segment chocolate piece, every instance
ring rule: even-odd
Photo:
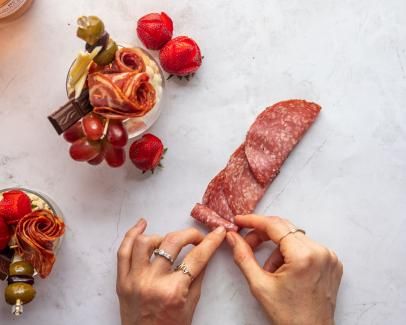
[[[61,134],[83,117],[87,114],[92,111],[92,107],[89,100],[89,94],[87,89],[84,89],[78,99],[72,99],[70,100],[58,110],[51,114],[48,118],[51,123],[59,135]]]
[[[109,38],[109,34],[106,32],[104,32],[100,39],[93,45],[86,43],[85,48],[88,53],[92,52],[96,47],[101,46],[103,47],[99,53],[105,49],[108,43]]]
[[[0,255],[0,280],[4,280],[7,278],[8,274],[9,266],[11,262],[11,257],[6,253],[8,252],[3,251]]]
[[[7,278],[8,284],[19,283],[26,283],[32,285],[34,284],[34,279],[32,276],[24,275],[16,275],[14,276],[10,276]]]

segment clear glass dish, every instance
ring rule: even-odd
[[[48,196],[45,194],[41,192],[29,189],[22,187],[12,187],[10,188],[0,189],[0,195],[2,196],[3,193],[8,191],[15,190],[20,190],[24,192],[28,195],[33,195],[37,197],[41,200],[48,206],[50,211],[55,215],[59,217],[63,220],[64,220],[64,216],[61,210],[57,204]],[[54,248],[55,254],[57,254],[59,250],[62,243],[63,239],[64,236],[62,236],[56,240],[54,244]]]
[[[152,55],[145,50],[139,47],[130,46],[124,45],[119,45],[120,48],[126,47],[127,48],[132,48],[140,50],[149,60],[150,63],[154,66],[154,70],[158,71],[161,78],[161,89],[159,90],[155,89],[157,93],[157,98],[154,107],[145,115],[141,117],[132,118],[126,119],[123,123],[127,131],[129,139],[134,138],[142,134],[148,130],[158,119],[160,115],[161,111],[161,107],[160,103],[162,99],[163,91],[165,87],[165,80],[163,72],[160,66]],[[74,59],[69,69],[66,80],[66,93],[69,99],[68,84],[68,80],[70,71],[75,61]]]

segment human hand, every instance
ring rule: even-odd
[[[156,235],[149,236],[143,234],[147,225],[146,221],[142,219],[127,232],[118,251],[117,282],[117,293],[119,298],[121,319],[123,325],[187,325],[191,324],[195,308],[199,300],[205,268],[213,255],[225,238],[226,232],[224,228],[220,227],[205,236],[197,230],[192,228],[167,234],[164,238]],[[151,257],[155,248],[159,247],[176,259],[181,250],[189,244],[197,245],[185,257],[183,262],[188,268],[190,275],[180,271],[174,272],[170,261],[161,256],[157,256],[151,261]]]
[[[263,307],[274,325],[286,324],[293,325],[319,325],[334,324],[334,314],[337,294],[343,271],[343,267],[334,252],[318,244],[300,232],[296,232],[285,236],[291,230],[295,228],[289,221],[276,217],[265,217],[254,215],[236,216],[236,225],[254,229],[243,238],[238,233],[228,232],[226,238],[233,250],[235,261],[246,278],[252,293]],[[270,240],[279,245],[272,253],[265,263],[263,268],[259,266],[253,252],[262,242]]]

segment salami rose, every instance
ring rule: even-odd
[[[90,100],[95,112],[107,118],[118,119],[123,119],[142,116],[149,112],[155,104],[156,96],[155,89],[149,82],[149,76],[145,73],[129,72],[106,74],[100,72],[96,72],[88,76],[89,94]]]
[[[64,222],[58,217],[47,210],[37,210],[23,217],[17,224],[15,234],[17,249],[18,254],[22,255],[23,259],[31,263],[42,278],[47,277],[51,271],[55,260],[54,245],[57,239],[61,237],[64,233],[65,227]]]
[[[134,72],[139,73],[145,72],[146,69],[144,61],[140,55],[138,50],[130,48],[121,48],[116,51],[114,61],[109,65],[104,67],[104,72],[109,73]]]

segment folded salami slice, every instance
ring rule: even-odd
[[[89,91],[89,97],[95,112],[108,118],[119,119],[123,119],[133,117],[139,117],[144,115],[152,109],[155,103],[156,97],[155,89],[149,82],[149,76],[145,73],[129,72],[104,74],[106,73],[96,72],[89,75],[88,79]]]
[[[233,224],[235,215],[252,213],[259,201],[263,196],[267,188],[278,174],[283,163],[307,130],[313,123],[321,109],[319,105],[301,100],[288,100],[276,104],[261,113],[249,130],[245,142],[232,154],[227,165],[209,184],[203,198],[203,205],[197,203],[191,214],[194,218],[205,224],[211,229],[223,224],[229,230],[238,230],[237,226]]]
[[[228,203],[234,215],[239,215],[248,214],[253,212],[259,200],[261,199],[265,192],[266,188],[260,184],[258,182],[252,173],[244,151],[244,145],[241,145],[232,155],[224,171],[224,193]]]
[[[270,183],[278,174],[283,163],[307,130],[312,124],[316,118],[321,108],[317,104],[301,100],[290,100],[280,102],[268,108],[259,115],[247,134],[245,146],[245,153],[252,171],[258,181],[264,186]]]
[[[206,206],[202,204],[197,203],[191,212],[191,216],[200,222],[206,225],[209,229],[213,230],[219,226],[223,226],[229,231],[238,231],[238,227],[233,223],[226,220],[221,217],[214,211]]]
[[[24,259],[32,264],[42,278],[47,277],[50,273],[56,258],[55,259],[54,245],[57,239],[61,237],[64,233],[65,228],[64,221],[47,210],[38,210],[26,215],[20,219],[16,227],[15,236],[17,251]]]
[[[225,174],[223,169],[219,174],[215,176],[209,184],[203,197],[202,203],[214,211],[220,216],[225,219],[231,222],[234,222],[234,214],[228,204],[228,202],[223,190]]]
[[[113,65],[115,70],[119,72],[136,72],[140,73],[145,71],[145,64],[142,58],[136,49],[128,48],[121,48],[116,51],[115,58]]]

